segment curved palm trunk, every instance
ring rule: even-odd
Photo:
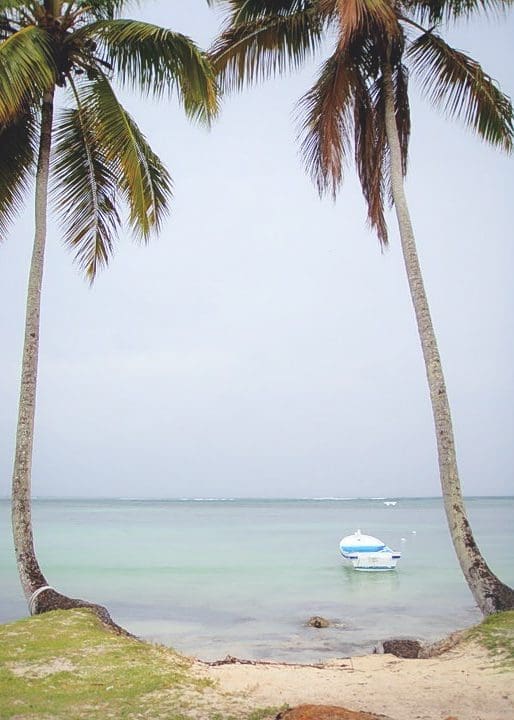
[[[28,604],[34,592],[47,584],[38,564],[34,550],[31,517],[31,475],[38,363],[41,293],[46,237],[48,187],[53,113],[53,88],[43,99],[40,143],[35,192],[35,234],[32,258],[29,275],[20,395],[12,489],[12,520],[15,552],[21,584]]]
[[[514,591],[499,580],[490,569],[482,556],[473,536],[466,514],[459,479],[451,415],[440,357],[420,268],[414,236],[404,189],[401,150],[396,120],[391,65],[384,65],[384,74],[386,134],[390,152],[392,194],[397,217],[404,260],[424,358],[436,431],[440,478],[445,510],[452,540],[463,573],[477,604],[484,615],[503,610],[514,608]]]
[[[31,477],[38,364],[41,297],[47,227],[47,207],[53,113],[54,88],[43,97],[40,142],[35,191],[35,236],[29,276],[26,312],[25,334],[22,361],[22,370],[11,501],[14,547],[21,584],[31,615],[51,610],[89,607],[107,624],[122,633],[128,634],[113,622],[107,610],[102,606],[65,596],[49,586],[39,566],[34,549],[31,514]]]

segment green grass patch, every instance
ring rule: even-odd
[[[497,659],[499,666],[505,669],[514,669],[514,611],[507,611],[488,616],[478,625],[470,629],[466,634],[465,638],[475,640],[488,649],[491,655]]]
[[[236,711],[226,712],[227,699],[216,691],[212,683],[195,675],[190,661],[168,648],[117,635],[105,628],[92,612],[82,609],[70,611],[58,611],[0,626],[0,719],[44,720],[94,720],[147,718],[173,720],[188,720],[193,717],[209,720],[261,720],[274,716],[271,711],[244,712],[237,707],[237,698],[233,704]],[[221,707],[215,706],[218,699]]]

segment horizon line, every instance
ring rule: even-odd
[[[92,500],[143,501],[236,501],[263,500],[286,501],[342,501],[365,500],[382,501],[408,499],[406,500],[421,499],[425,500],[432,499],[442,499],[442,495],[396,495],[374,496],[274,496],[270,495],[260,496],[239,496],[235,495],[205,496],[119,496],[115,495],[103,496],[93,495],[89,496],[69,495],[34,495],[31,500]],[[472,495],[464,495],[464,499],[483,498],[514,498],[514,495],[498,494],[486,494],[482,495],[474,494]],[[10,500],[12,495],[0,495],[0,500]]]

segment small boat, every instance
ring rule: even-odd
[[[387,506],[395,506],[397,505],[397,501],[384,501],[384,505]]]
[[[383,571],[395,569],[397,562],[401,557],[401,553],[397,551],[393,551],[380,540],[372,536],[362,534],[359,528],[354,534],[342,538],[340,542],[340,551],[344,558],[350,560],[354,568],[358,570],[369,571]]]

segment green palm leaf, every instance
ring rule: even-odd
[[[451,47],[439,36],[431,32],[427,32],[412,42],[408,54],[412,62],[413,71],[418,74],[421,80],[422,89],[434,104],[442,107],[450,117],[459,117],[486,141],[507,151],[512,151],[514,133],[513,120],[513,109],[509,98],[500,91],[493,80],[484,72],[479,64],[467,55]]]
[[[94,23],[76,32],[75,38],[85,37],[100,42],[104,50],[102,59],[112,66],[121,82],[135,89],[158,97],[176,90],[186,112],[190,117],[210,120],[217,112],[217,90],[213,71],[207,58],[188,37],[151,24],[130,20],[121,19]]]
[[[215,69],[219,74],[222,88],[226,90],[242,88],[245,83],[252,83],[300,67],[307,56],[315,52],[321,42],[324,29],[322,19],[311,7],[289,15],[279,14],[228,27],[220,36],[211,49],[210,53]]]
[[[40,28],[31,25],[22,29],[0,42],[0,125],[8,124],[19,115],[24,113],[29,104],[37,100],[55,81],[55,66],[51,55],[48,34]]]
[[[106,20],[113,19],[119,15],[125,8],[138,4],[137,0],[79,0],[72,4],[88,16],[97,20]]]
[[[83,107],[88,107],[94,119],[95,139],[118,183],[121,194],[129,209],[129,221],[135,237],[147,242],[152,231],[159,229],[167,211],[167,205],[171,195],[172,186],[170,176],[157,156],[153,152],[136,124],[118,101],[107,79],[100,75],[95,81],[89,84],[81,94]]]
[[[77,109],[63,110],[56,129],[56,144],[54,153],[53,200],[65,230],[64,237],[65,243],[75,250],[75,256],[80,266],[92,282],[99,268],[107,265],[112,254],[120,223],[120,219],[116,207],[116,195],[118,188],[118,180],[97,139],[95,132],[96,119],[91,109],[81,104]]]
[[[31,114],[26,114],[7,126],[0,127],[0,241],[7,232],[8,226],[22,207],[24,199],[35,165],[34,159],[36,151],[37,133],[35,120]]]
[[[0,13],[5,13],[11,11],[15,11],[20,10],[27,5],[26,0],[0,0]]]

